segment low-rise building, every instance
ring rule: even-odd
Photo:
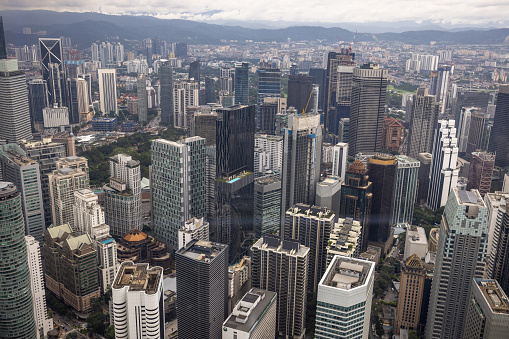
[[[424,228],[412,225],[407,228],[405,245],[404,258],[405,259],[409,258],[414,253],[418,255],[421,259],[425,257],[428,251],[428,243],[425,232]]]

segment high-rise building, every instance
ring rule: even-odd
[[[368,166],[369,179],[372,183],[372,188],[373,196],[372,201],[371,216],[369,230],[369,240],[376,243],[385,244],[389,239],[392,245],[392,239],[390,239],[391,227],[393,218],[394,206],[396,194],[396,186],[398,170],[398,161],[395,156],[384,154],[379,154],[369,159]],[[404,175],[401,180],[404,181]]]
[[[368,339],[370,331],[370,318],[375,270],[375,263],[369,261],[336,255],[329,264],[318,286],[315,332],[315,337],[320,339],[345,338]]]
[[[258,68],[257,72],[258,76],[257,108],[257,118],[256,116],[257,129],[260,129],[261,127],[260,107],[263,102],[265,97],[281,97],[281,80],[282,74],[279,68]]]
[[[348,151],[348,143],[340,142],[333,147],[332,176],[338,177],[341,182],[345,182],[345,174],[347,169]]]
[[[360,254],[362,228],[360,222],[351,218],[338,218],[337,222],[333,226],[330,233],[327,249],[327,267],[333,259],[335,255],[358,258]]]
[[[458,125],[456,134],[458,141],[458,148],[460,153],[464,154],[466,151],[468,139],[469,138],[470,126],[473,113],[476,112],[477,108],[472,107],[470,108],[461,108],[460,119]]]
[[[308,293],[316,293],[319,282],[327,266],[327,247],[330,233],[335,221],[336,217],[334,213],[325,207],[313,206],[302,204],[296,204],[286,211],[284,228],[282,230],[283,240],[293,240],[298,242],[303,246],[309,248],[309,265],[307,277],[308,279],[307,287]]]
[[[382,143],[382,138],[383,116],[385,109],[385,97],[387,82],[387,70],[380,69],[378,65],[370,63],[354,69],[351,101],[349,135],[349,155],[353,156],[359,152],[374,152],[379,151]]]
[[[300,74],[298,75],[290,75],[288,82],[288,105],[293,107],[300,113],[304,112],[305,113],[309,112],[312,107],[310,104],[311,100],[310,100],[312,91],[313,83],[313,78],[310,76]]]
[[[245,105],[249,103],[249,63],[243,62],[244,63],[239,63],[235,65],[235,80],[234,84],[235,94],[235,104],[243,104]]]
[[[188,48],[187,43],[183,42],[176,42],[174,46],[174,49],[175,57],[181,59],[187,58],[188,54]]]
[[[79,190],[89,188],[88,166],[86,169],[80,167],[74,168],[65,166],[72,166],[72,162],[68,163],[57,164],[57,169],[48,175],[51,209],[52,207],[52,225],[55,226],[65,224],[69,224],[72,228],[74,225],[74,216],[73,209],[75,198],[74,193]]]
[[[436,101],[436,97],[429,94],[428,88],[418,88],[417,92],[413,97],[413,104],[409,121],[410,121],[407,150],[407,155],[416,159],[419,153],[430,153],[432,148],[434,131],[437,125],[438,117],[440,106]]]
[[[190,63],[189,70],[189,79],[192,80],[193,80],[199,84],[200,82],[200,61],[198,60]]]
[[[484,134],[486,130],[486,115],[482,110],[476,110],[472,114],[470,122],[468,137],[466,144],[465,157],[468,160],[470,160],[473,152],[477,152],[483,150]]]
[[[147,122],[147,103],[146,82],[146,78],[145,74],[138,74],[137,82],[138,112],[138,118],[140,122]]]
[[[417,202],[423,204],[427,201],[428,193],[430,178],[430,171],[432,159],[432,154],[428,153],[419,153],[417,157],[420,163],[420,166],[418,172],[418,185]]]
[[[309,263],[309,248],[302,246],[297,242],[288,240],[281,241],[278,237],[266,236],[257,241],[251,248],[252,254],[252,283],[254,287],[277,293],[277,307],[276,336],[287,338],[303,338],[306,331],[306,324],[307,286],[306,279],[308,275]],[[282,281],[287,282],[281,285]]]
[[[382,136],[382,140],[381,149],[385,151],[394,152],[399,152],[401,144],[403,143],[404,137],[404,133],[405,129],[400,121],[392,117],[384,117],[383,120]]]
[[[309,72],[309,76],[313,77],[312,83],[318,85],[319,90],[318,93],[318,109],[322,111],[324,110],[324,104],[326,93],[326,84],[327,70],[322,68],[310,68]]]
[[[496,161],[495,165],[501,167],[505,167],[509,165],[509,85],[500,85],[497,98],[497,102],[494,121],[489,140],[489,151],[496,154]]]
[[[438,67],[437,71],[431,71],[430,90],[430,94],[435,96],[437,101],[441,104],[440,112],[443,116],[448,106],[449,97],[449,84],[450,78],[452,71],[452,67],[445,65],[441,67]]]
[[[99,47],[96,43],[92,43],[91,45],[91,49],[92,61],[97,62],[99,61]]]
[[[43,253],[45,272],[46,287],[66,304],[71,306],[79,312],[87,313],[92,309],[93,301],[100,296],[101,292],[98,275],[97,255],[93,245],[93,241],[87,233],[76,237],[68,223],[63,225],[50,227],[46,231],[44,237]],[[69,273],[74,271],[74,275]]]
[[[98,69],[99,86],[100,106],[100,110],[106,115],[110,114],[110,112],[114,112],[117,116],[118,113],[117,104],[116,72],[116,69]]]
[[[415,225],[407,226],[406,238],[405,243],[404,254],[403,259],[405,260],[411,256],[416,253],[419,258],[424,259],[428,253],[429,247],[424,228]],[[433,252],[437,252],[435,248]]]
[[[216,101],[215,86],[216,82],[214,78],[206,77],[205,78],[205,101],[207,104],[210,103],[216,103]]]
[[[428,193],[427,204],[431,209],[436,210],[446,204],[449,193],[457,184],[459,170],[457,169],[458,147],[458,141],[456,137],[456,131],[453,120],[439,120],[437,128],[435,132],[434,141],[432,151],[432,159],[429,178],[430,178]]]
[[[205,168],[206,176],[206,200],[207,220],[211,221],[214,220],[216,213],[215,209],[216,199],[216,157],[217,153],[216,150],[215,141],[213,145],[206,146],[206,157],[205,155],[206,163],[206,170]]]
[[[508,335],[509,327],[509,301],[507,296],[501,288],[497,281],[492,279],[473,279],[472,286],[472,294],[471,292],[466,318],[463,338],[467,339],[488,338],[501,338]]]
[[[477,190],[469,191],[460,191],[456,188],[453,188],[447,202],[440,229],[436,259],[425,332],[427,338],[463,338],[463,327],[466,320],[466,315],[472,288],[472,278],[482,278],[485,269],[488,231],[488,219],[487,210],[481,196]]]
[[[66,103],[65,96],[66,91],[65,86],[64,57],[62,49],[62,43],[61,39],[49,38],[39,38],[39,44],[41,55],[42,77],[47,83],[49,98],[49,105],[52,106],[56,104],[60,107]]]
[[[392,224],[394,225],[411,224],[412,222],[415,200],[416,201],[418,181],[418,177],[420,162],[410,157],[403,155],[396,155],[397,163],[397,172],[394,197],[394,208],[392,214]]]
[[[4,34],[3,23],[3,19],[0,15],[0,59],[7,59],[7,54],[5,38]]]
[[[508,208],[509,194],[500,192],[488,193],[485,197],[486,204],[488,208],[489,218],[488,254],[489,258],[487,268],[486,276],[497,280],[504,291],[509,291],[509,261],[508,257],[509,251],[509,210]]]
[[[339,123],[338,136],[338,140],[339,142],[348,143],[349,139],[349,134],[350,118],[341,118]]]
[[[316,192],[316,186],[320,177],[320,163],[322,147],[322,129],[320,123],[320,115],[316,114],[312,115],[301,115],[293,114],[288,117],[288,127],[284,129],[283,161],[282,190],[282,224],[284,221],[284,214],[290,207],[298,203],[313,205]]]
[[[223,324],[223,328],[222,339],[226,339],[243,338],[247,339],[256,338],[275,338],[276,328],[277,293],[254,288],[248,291],[235,306],[231,313]]]
[[[184,226],[179,229],[178,234],[178,249],[184,247],[193,240],[198,240],[209,241],[209,223],[205,221],[203,217],[199,218],[194,217],[185,222]]]
[[[190,130],[190,119],[194,117],[194,113],[190,112],[189,107],[192,106],[199,106],[199,83],[195,81],[191,80],[180,80],[173,83],[174,97],[174,127]]]
[[[175,253],[175,259],[177,279],[177,288],[179,295],[177,299],[177,308],[178,332],[179,338],[185,339],[198,338],[221,338],[222,324],[227,317],[228,281],[227,269],[228,259],[228,245],[205,241],[193,240]]]
[[[161,118],[161,123],[169,126],[173,126],[174,122],[174,102],[173,79],[173,69],[169,61],[165,59],[161,59],[161,64],[159,68],[160,80],[160,96]]]
[[[259,131],[265,133],[274,134],[276,127],[276,117],[278,113],[286,112],[287,108],[287,98],[275,97],[265,97],[259,107],[260,114],[259,115]]]
[[[277,136],[257,133],[255,135],[254,168],[255,178],[267,175],[274,175],[281,176],[282,169],[283,147],[283,136]]]
[[[275,233],[279,230],[280,226],[281,196],[281,180],[276,176],[265,176],[255,179],[254,184],[254,210],[253,227],[257,238],[263,237],[267,234]]]
[[[37,331],[33,305],[34,297],[31,292],[31,277],[27,247],[25,241],[25,231],[21,200],[21,195],[14,184],[9,182],[0,182],[0,209],[2,213],[0,217],[0,236],[3,240],[0,244],[0,334],[6,338],[24,338],[35,339]],[[0,29],[3,24],[0,20]],[[0,31],[0,35],[3,39],[3,35]]]
[[[231,313],[236,304],[242,297],[246,293],[251,289],[252,273],[251,261],[251,257],[245,255],[238,263],[228,266],[228,313]]]
[[[206,146],[216,145],[216,128],[217,112],[206,113],[202,112],[197,112],[194,116],[194,135],[191,136],[199,136],[206,139]],[[215,174],[215,166],[214,168],[214,176]]]
[[[7,143],[16,143],[25,140],[32,140],[30,120],[30,112],[27,87],[25,74],[23,70],[19,70],[15,59],[9,60],[0,58],[0,140],[6,140]]]
[[[29,81],[28,88],[29,89],[30,111],[31,122],[35,129],[39,130],[42,129],[43,119],[43,109],[49,106],[49,101],[47,85],[46,81],[41,79],[35,79]]]
[[[152,215],[155,234],[166,243],[174,247],[178,247],[178,231],[191,217],[201,218],[206,216],[206,178],[205,139],[200,137],[190,137],[176,142],[160,139],[152,141],[152,169],[151,173],[152,191]]]
[[[74,78],[67,78],[66,83],[66,88],[67,92],[66,96],[67,102],[63,105],[66,105],[68,109],[68,124],[79,124],[80,122],[79,98],[78,93],[78,84],[81,80],[76,77]],[[82,84],[83,80],[81,79]]]
[[[400,333],[400,329],[417,330],[419,325],[426,275],[426,270],[422,261],[417,254],[412,254],[401,264],[401,273],[399,294],[396,313],[395,324],[394,328],[396,333]]]
[[[105,206],[105,218],[106,224],[110,226],[112,234],[119,237],[123,236],[133,229],[141,230],[142,226],[141,195],[141,181],[140,162],[125,154],[118,154],[110,158],[110,183],[104,186],[105,198],[104,196]]]
[[[126,261],[121,264],[112,286],[112,292],[113,312],[111,316],[113,324],[115,328],[115,338],[122,339],[147,338],[154,339],[165,337],[164,309],[163,302],[164,297],[163,290],[163,269],[157,266],[151,267],[145,263],[136,264],[130,261]]]
[[[355,220],[359,221],[362,227],[361,238],[361,252],[367,251],[369,234],[372,204],[373,194],[372,192],[373,186],[371,181],[369,181],[369,177],[366,173],[366,167],[361,161],[355,160],[350,166],[345,175],[345,180],[341,189],[341,197],[339,218],[352,218]]]
[[[49,330],[53,329],[53,319],[48,316],[45,293],[43,271],[42,267],[41,254],[39,243],[33,236],[27,235],[25,239],[27,249],[28,265],[30,272],[30,284],[33,301],[33,306],[34,318],[36,323],[37,333],[37,338],[45,338]]]
[[[4,180],[14,183],[17,187],[22,196],[22,205],[25,224],[25,231],[27,235],[31,235],[37,239],[37,241],[42,241],[44,232],[46,227],[42,194],[40,168],[38,162],[26,156],[20,147],[15,144],[7,144],[0,147],[0,158],[1,172]]]
[[[340,211],[341,189],[342,182],[338,177],[328,176],[321,181],[317,184],[316,189],[315,204],[316,206],[325,207],[337,216],[339,215]]]
[[[490,192],[493,173],[495,162],[495,154],[484,152],[472,152],[471,155],[470,165],[468,179],[467,190],[477,189],[482,196]]]

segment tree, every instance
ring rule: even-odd
[[[66,339],[73,338],[77,338],[78,336],[79,335],[75,332],[71,332],[73,333],[70,333],[66,335]]]
[[[104,338],[105,337],[107,339],[115,339],[115,336],[114,325],[110,325],[106,330]]]
[[[104,315],[101,309],[101,311],[93,313],[86,319],[87,323],[87,328],[91,334],[97,333],[100,334],[104,334],[105,328],[104,319]]]

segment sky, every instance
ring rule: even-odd
[[[499,25],[509,20],[509,0],[367,0],[353,1],[321,0],[217,0],[72,0],[1,0],[0,10],[15,9],[41,9],[77,12],[98,12],[106,14],[145,14],[167,19],[186,19],[200,21],[216,20],[245,21],[262,20],[267,21],[318,22],[353,22],[357,23],[380,22],[391,22],[408,20],[416,22],[426,21],[436,24],[463,25]]]

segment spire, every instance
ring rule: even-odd
[[[1,15],[0,18],[0,60],[3,59],[7,59],[7,53],[5,40],[3,24],[3,19]]]

